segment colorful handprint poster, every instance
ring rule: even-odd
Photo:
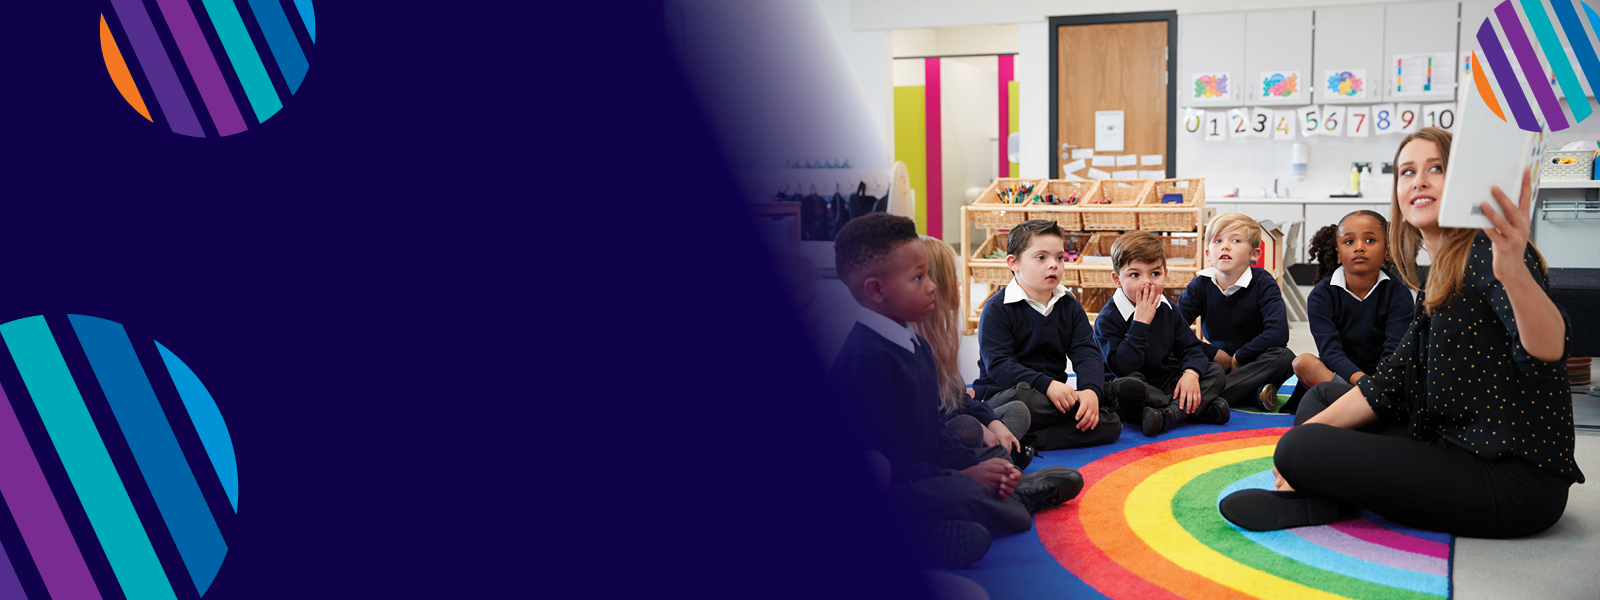
[[[1300,73],[1296,71],[1265,71],[1260,74],[1257,100],[1273,102],[1289,102],[1298,101],[1301,96],[1301,88]]]
[[[1336,70],[1326,70],[1323,85],[1328,99],[1351,100],[1365,99],[1367,95],[1367,73],[1365,69]]]
[[[1230,101],[1235,97],[1233,88],[1234,84],[1230,74],[1225,72],[1212,72],[1208,73],[1198,73],[1193,76],[1192,85],[1190,89],[1191,101],[1197,103],[1217,103]]]

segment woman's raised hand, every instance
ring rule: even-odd
[[[1484,229],[1492,243],[1494,276],[1504,285],[1532,277],[1523,260],[1530,235],[1530,225],[1529,208],[1532,202],[1530,170],[1525,169],[1522,177],[1520,197],[1515,205],[1498,186],[1491,187],[1491,193],[1498,206],[1498,210],[1488,202],[1481,203],[1481,210],[1493,226]]]

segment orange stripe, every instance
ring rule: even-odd
[[[1476,52],[1474,51],[1471,56],[1471,67],[1477,89],[1489,108],[1503,121],[1507,120],[1479,62]]]
[[[1222,451],[1276,444],[1277,436],[1234,440],[1177,449],[1140,460],[1106,476],[1081,501],[1080,510],[1086,514],[1106,514],[1119,516],[1111,519],[1094,519],[1085,522],[1085,533],[1091,542],[1105,550],[1107,557],[1139,577],[1173,592],[1191,598],[1242,599],[1250,596],[1179,566],[1147,545],[1131,528],[1123,516],[1127,497],[1133,488],[1153,473],[1185,460]]]
[[[154,122],[138,90],[121,52],[112,36],[105,18],[101,14],[100,27],[100,37],[103,57],[109,73],[118,91],[131,106],[149,121]]]

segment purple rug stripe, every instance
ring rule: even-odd
[[[26,595],[7,555],[4,548],[0,545],[0,600],[27,600]]]
[[[1329,526],[1353,537],[1398,550],[1444,559],[1449,557],[1449,545],[1404,535],[1366,521],[1357,520],[1333,523]]]
[[[158,4],[204,103],[221,136],[226,136],[241,132],[247,128],[244,120],[187,0],[157,0]]]
[[[1483,54],[1495,81],[1501,82],[1500,88],[1511,111],[1519,127],[1524,130],[1538,130],[1538,124],[1506,55],[1489,21],[1485,20],[1481,25],[1477,35]],[[1493,94],[1493,89],[1483,91],[1484,94]]]
[[[1402,551],[1356,538],[1331,527],[1300,527],[1289,530],[1306,541],[1329,550],[1357,559],[1404,570],[1439,576],[1448,576],[1448,560]]]
[[[1494,9],[1511,49],[1523,71],[1524,77],[1540,107],[1541,112],[1551,130],[1565,130],[1569,125],[1560,107],[1537,55],[1510,2],[1503,2]],[[1506,87],[1503,79],[1502,88]]]
[[[86,563],[42,472],[36,456],[28,442],[5,391],[0,388],[0,491],[51,597],[55,600],[100,600],[101,596],[87,568]]]
[[[161,111],[174,132],[195,137],[205,137],[203,130],[163,46],[148,13],[140,0],[111,0],[112,5],[133,49],[138,62],[151,86]]]
[[[1401,534],[1426,540],[1447,544],[1451,542],[1452,538],[1451,534],[1420,529],[1403,525],[1367,511],[1361,511],[1362,517],[1376,524]]]

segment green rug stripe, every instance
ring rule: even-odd
[[[1185,484],[1173,497],[1172,510],[1181,526],[1203,544],[1244,565],[1310,587],[1360,600],[1436,600],[1442,597],[1369,582],[1318,568],[1271,551],[1247,539],[1230,525],[1217,510],[1217,497],[1225,487],[1242,478],[1272,468],[1272,457],[1268,456],[1220,467],[1195,478]]]

